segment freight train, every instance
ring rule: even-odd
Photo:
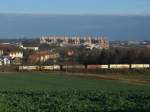
[[[88,69],[86,70],[94,69],[92,70],[96,69],[94,70],[99,69],[148,69],[150,68],[150,64],[108,64],[104,65],[58,65],[42,66],[19,66],[19,71],[59,71],[63,70],[76,69]]]

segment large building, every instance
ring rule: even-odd
[[[105,48],[103,49],[108,49],[109,47],[109,41],[106,39],[101,38],[99,41],[99,45],[101,49]]]
[[[41,37],[40,39],[40,43],[42,44],[46,43],[47,44],[52,44],[54,43],[66,45],[77,45],[75,46],[83,45],[87,45],[93,48],[94,47],[101,49],[108,49],[109,47],[109,41],[104,37],[70,37],[56,36],[58,37],[54,36],[47,36],[45,37]]]

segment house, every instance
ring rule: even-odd
[[[18,57],[14,58],[11,60],[11,64],[17,65],[21,65],[22,63],[22,59],[20,58],[16,58]]]
[[[10,65],[11,63],[12,58],[8,56],[4,56],[0,57],[0,66],[5,65]]]
[[[3,54],[3,50],[0,50],[0,56],[4,55]]]
[[[35,62],[45,62],[50,59],[55,59],[61,56],[57,53],[51,53],[47,51],[39,51],[41,52],[37,52],[30,55],[28,60],[30,63]]]
[[[13,58],[21,58],[22,60],[23,56],[23,52],[19,51],[13,51],[9,53],[9,56]]]
[[[10,65],[11,63],[11,58],[9,57],[4,57],[3,61],[4,59],[3,63],[4,61],[4,65]]]
[[[69,56],[73,56],[74,55],[74,51],[68,51],[67,54]]]
[[[31,50],[38,51],[39,49],[39,47],[35,47],[37,46],[33,47],[23,47],[24,50]]]

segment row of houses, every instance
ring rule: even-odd
[[[0,46],[0,66],[5,65],[12,65],[10,64],[20,65],[22,63],[23,55],[23,51],[18,48],[16,48],[18,47],[10,44],[5,44],[1,43]]]
[[[21,51],[10,51],[10,52],[6,54],[9,56],[14,58],[18,57],[16,58],[23,58],[23,52]],[[6,55],[4,53],[4,50],[0,50],[0,56]]]
[[[52,60],[60,57],[59,53],[52,53],[45,51],[38,51],[40,52],[36,52],[32,54],[30,54],[28,60],[30,64],[38,62],[45,62],[50,59]],[[0,56],[0,66],[5,65],[15,64],[16,65],[21,65],[23,57],[23,52],[12,52],[7,56]]]
[[[4,46],[6,45],[0,44],[0,66],[5,65],[15,64],[16,65],[21,65],[23,61],[24,56],[26,56],[27,56],[27,62],[29,64],[33,64],[37,62],[46,62],[46,61],[51,59],[52,60],[58,58],[59,56],[60,58],[59,53],[55,53],[48,51],[39,51],[39,47],[35,46],[31,47],[32,46],[28,46],[26,47],[22,45],[18,46],[15,47],[17,48],[12,48],[12,46],[10,45]],[[27,51],[25,50],[29,50],[33,51],[29,53],[28,55],[28,57],[24,51]],[[19,49],[19,50],[17,49],[18,47]],[[25,53],[25,55],[23,54]]]
[[[20,65],[22,61],[23,57],[23,52],[19,51],[12,51],[14,52],[10,52],[8,55],[4,55],[3,53],[0,54],[0,66],[5,65],[15,64],[16,65]],[[0,52],[4,52],[1,50],[0,50]]]

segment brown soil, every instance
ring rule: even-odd
[[[83,74],[79,73],[81,74],[77,73],[79,74],[75,73],[67,73],[67,75],[71,76],[80,77],[86,79],[101,80],[116,80],[126,83],[134,84],[139,85],[149,85],[150,83],[149,81],[142,80],[138,79],[129,79],[122,77],[118,75],[110,74],[105,75],[99,74],[100,75],[94,74]]]

